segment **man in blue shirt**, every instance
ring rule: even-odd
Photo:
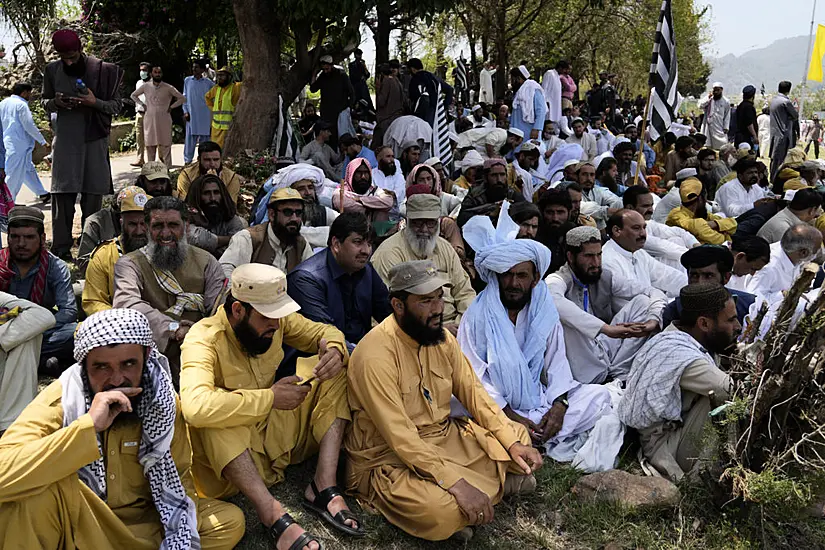
[[[392,313],[387,288],[372,265],[368,263],[372,250],[369,224],[364,213],[344,212],[331,224],[327,249],[319,252],[296,267],[287,277],[287,292],[301,307],[301,314],[310,320],[334,325],[345,334],[348,349],[351,353],[355,346],[372,327],[372,318],[379,322]]]
[[[734,261],[733,254],[725,245],[715,245],[705,244],[690,249],[681,256],[681,262],[687,271],[689,284],[706,283],[716,283],[725,286],[731,278]],[[728,288],[735,302],[739,322],[745,327],[745,318],[756,298],[754,294]],[[663,311],[662,327],[667,327],[671,322],[680,320],[682,308],[679,297],[667,305]]]
[[[35,207],[16,206],[8,214],[8,247],[0,250],[0,290],[42,306],[54,313],[56,325],[44,333],[41,349],[40,366],[49,374],[55,375],[73,363],[73,337],[77,322],[77,306],[71,283],[71,276],[67,265],[46,248],[43,212]]]
[[[189,164],[193,161],[196,145],[210,140],[212,117],[211,109],[207,105],[204,97],[206,93],[214,87],[215,83],[203,74],[206,69],[206,60],[199,59],[194,61],[192,65],[192,76],[186,77],[184,81],[183,94],[186,98],[186,102],[182,106],[186,123],[184,158],[185,164]]]
[[[370,166],[371,170],[378,167],[377,159],[374,152],[370,149],[363,146],[361,142],[357,137],[350,134],[344,134],[339,139],[341,149],[345,156],[341,173],[342,180],[346,177],[346,172],[349,162],[357,158],[362,158],[366,159]]]

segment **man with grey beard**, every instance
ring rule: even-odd
[[[445,328],[456,334],[462,315],[476,296],[468,276],[457,253],[449,241],[439,236],[441,209],[440,199],[434,195],[418,194],[407,198],[406,226],[381,244],[374,253],[371,262],[385,284],[389,284],[391,267],[404,262],[419,260],[432,260],[443,277],[450,281],[452,287],[445,289],[443,321]]]
[[[196,322],[210,315],[225,283],[225,278],[219,262],[208,252],[189,245],[186,236],[188,228],[188,210],[186,204],[173,197],[157,197],[148,201],[143,208],[148,232],[148,243],[143,247],[120,258],[115,266],[115,287],[113,307],[134,309],[142,313],[149,319],[158,349],[169,359],[174,385],[178,390],[180,365],[180,346],[191,326]]]

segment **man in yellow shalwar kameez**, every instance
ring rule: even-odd
[[[430,540],[443,540],[455,535],[466,540],[472,534],[470,526],[492,522],[494,505],[509,494],[527,492],[535,488],[534,471],[543,464],[539,452],[530,445],[530,437],[523,426],[511,422],[484,389],[454,337],[442,328],[443,286],[448,284],[430,260],[401,263],[390,270],[390,291],[393,314],[368,333],[354,350],[348,376],[353,423],[346,437],[348,489],[384,515],[392,523],[414,536]],[[474,419],[450,417],[452,395],[465,406]]]
[[[172,384],[167,359],[157,352],[147,318],[135,310],[111,309],[90,316],[79,328],[75,337],[75,363],[28,405],[0,441],[0,548],[43,549],[108,549],[153,550],[162,546],[169,549],[232,549],[244,535],[245,523],[242,511],[230,503],[196,497],[191,471],[191,449],[187,431]]]
[[[181,396],[183,412],[192,432],[195,482],[198,494],[220,499],[241,492],[252,502],[264,526],[268,528],[279,550],[290,548],[320,550],[318,539],[302,530],[269,492],[268,487],[283,480],[283,471],[288,465],[300,463],[317,454],[318,464],[314,478],[305,491],[304,506],[333,527],[352,536],[363,536],[364,532],[336,486],[336,472],[344,432],[350,417],[344,368],[348,357],[344,334],[331,325],[313,322],[298,314],[299,306],[286,293],[286,275],[274,266],[253,263],[240,266],[232,272],[230,290],[224,306],[216,314],[193,325],[182,347]],[[319,354],[309,359],[298,359],[296,374],[278,372],[284,357],[283,343],[303,352]]]

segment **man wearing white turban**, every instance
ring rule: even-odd
[[[475,263],[479,276],[488,284],[462,318],[458,336],[460,346],[488,393],[510,419],[526,427],[535,445],[557,461],[569,462],[575,458],[576,451],[600,417],[612,411],[609,391],[603,386],[592,384],[584,385],[574,380],[566,355],[563,329],[550,291],[540,280],[550,265],[551,253],[543,244],[529,239],[515,239],[519,227],[509,216],[507,206],[503,206],[495,230],[489,218],[480,216],[470,220],[464,228],[464,237],[476,252]],[[613,441],[615,453],[620,449],[621,437]],[[464,412],[456,401],[453,412]],[[612,457],[603,469],[613,468]]]
[[[510,127],[520,129],[523,133],[525,139],[540,139],[547,111],[547,104],[542,87],[534,80],[530,78],[530,74],[524,65],[511,69],[511,80],[514,93],[512,114],[510,118]]]

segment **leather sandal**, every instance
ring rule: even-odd
[[[292,517],[288,513],[284,513],[268,530],[269,535],[273,538],[273,544],[276,544],[284,533],[291,525],[296,523]],[[324,550],[324,546],[318,538],[308,532],[303,532],[293,543],[288,550],[302,550],[312,542],[316,542],[319,546],[319,550]]]
[[[342,510],[333,517],[328,510],[328,506],[331,500],[338,496],[344,497],[338,487],[334,485],[319,491],[313,479],[310,486],[315,496],[314,502],[309,501],[305,496],[303,505],[307,510],[317,515],[324,521],[331,526],[340,531],[351,536],[358,537],[362,537],[366,535],[362,521],[349,510]],[[346,520],[352,520],[358,523],[358,528],[353,528],[346,524]]]

